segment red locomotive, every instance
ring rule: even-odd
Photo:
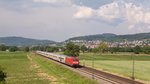
[[[79,62],[78,57],[66,57],[65,62],[67,64],[73,66],[78,66],[79,64]]]
[[[54,60],[58,61],[65,64],[75,67],[79,66],[79,61],[78,57],[69,56],[56,54],[47,52],[40,51],[36,51],[36,53],[45,57],[50,58]]]

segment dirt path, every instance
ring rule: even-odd
[[[39,67],[36,63],[34,63],[32,59],[28,54],[27,57],[29,60],[31,64],[30,68],[31,70],[36,69],[37,70],[36,73],[39,78],[49,80],[51,82],[48,84],[57,84],[57,79],[52,76],[51,76],[44,72],[40,69],[40,65]]]

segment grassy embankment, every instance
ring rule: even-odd
[[[67,69],[60,65],[58,65],[54,63],[49,60],[47,60],[47,59],[36,55],[35,57],[33,54],[30,54],[34,62],[36,62],[42,69],[43,70],[50,75],[54,76],[57,80],[57,83],[60,84],[97,84],[97,82],[87,78],[79,75],[78,73],[74,73],[73,71]]]
[[[23,52],[13,52],[15,53],[9,52],[0,52],[0,66],[2,66],[3,67],[5,72],[7,73],[6,84],[97,84],[96,82],[84,77],[80,76],[80,75],[62,67],[62,66],[55,64],[52,62],[44,58],[38,56],[34,56],[34,54],[29,54],[28,58],[27,55],[27,53]]]
[[[85,53],[81,53],[79,57],[80,58],[80,62],[83,66],[84,63],[86,67],[87,66],[92,67],[92,61],[94,56],[94,68],[101,70],[107,71],[121,75],[129,77],[133,76],[132,75],[132,66],[133,62],[132,57],[133,55],[135,62],[135,78],[140,79],[146,81],[150,81],[150,55],[146,55],[142,54],[137,55],[129,53],[125,53],[113,54],[101,54]]]

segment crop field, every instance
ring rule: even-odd
[[[39,56],[35,56],[35,55],[31,53],[19,52],[0,52],[0,66],[3,67],[4,70],[7,74],[6,80],[6,84],[97,84],[97,82],[84,77],[67,69],[66,69],[59,65],[55,64],[52,62],[51,61]]]
[[[135,74],[135,78],[138,79],[145,81],[150,83],[149,80],[150,82],[150,65],[149,67],[150,63],[150,55],[138,54],[140,55],[130,54],[129,53],[127,54],[100,54],[86,53],[82,54],[84,53],[80,54],[79,59],[80,57],[80,64],[83,65],[91,67],[93,67],[92,65],[92,61],[94,58],[94,68],[101,70],[112,72],[112,73],[128,77],[132,77],[132,73],[133,67],[132,69],[133,62],[132,57],[133,57],[135,61],[134,60],[135,64],[134,63],[135,68],[134,72]]]

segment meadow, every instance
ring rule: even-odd
[[[137,54],[127,53],[120,53],[112,54],[108,53],[104,54],[86,53],[81,53],[79,57],[80,61],[80,64],[83,65],[90,67],[93,67],[96,69],[101,70],[122,76],[124,76],[130,78],[132,77],[133,65],[133,58],[134,60],[134,68],[135,66],[134,74],[135,78],[146,82],[150,83],[149,80],[150,82],[150,65],[149,67],[150,63],[150,55],[143,54],[135,55]],[[92,65],[92,61],[94,60],[94,66]]]
[[[8,84],[97,84],[97,82],[82,76],[80,74],[74,73],[74,72],[63,67],[54,63],[49,60],[39,56],[32,53],[18,52],[0,52],[0,66],[3,67],[5,73],[6,71],[7,75],[5,83]],[[1,82],[0,84],[2,84]]]
[[[39,73],[37,69],[37,68],[32,67],[32,65],[30,61],[27,57],[27,53],[23,52],[0,52],[0,66],[3,67],[4,71],[4,73],[5,71],[7,75],[5,83],[8,84],[49,84],[49,80],[45,79],[41,76],[38,76],[38,72]]]
[[[94,81],[82,76],[80,76],[80,74],[75,73],[61,66],[54,63],[49,60],[39,56],[32,53],[18,52],[0,52],[0,66],[3,67],[4,71],[7,73],[6,84],[97,84],[96,81]],[[92,64],[92,60],[94,59],[94,68],[100,70],[123,76],[130,78],[132,77],[132,70],[133,58],[135,62],[135,77],[136,79],[144,81],[146,83],[150,83],[150,72],[149,74],[150,68],[150,55],[146,54],[140,54],[138,55],[130,53],[118,53],[112,54],[108,53],[104,54],[86,53],[81,53],[79,57],[80,60],[80,64],[83,65],[90,67],[93,67]],[[27,55],[28,53],[28,57]]]

